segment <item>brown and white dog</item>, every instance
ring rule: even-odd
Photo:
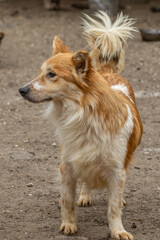
[[[61,161],[60,168],[62,187],[61,200],[62,222],[60,229],[64,234],[75,234],[77,231],[77,227],[75,211],[75,204],[76,184],[79,178],[82,183],[82,188],[78,204],[80,206],[86,206],[91,205],[91,190],[106,188],[108,199],[108,211],[107,215],[112,238],[124,240],[132,240],[133,236],[124,229],[121,218],[123,201],[122,196],[124,188],[127,168],[132,158],[133,153],[141,141],[142,131],[142,125],[140,117],[136,107],[134,92],[128,81],[118,75],[123,69],[124,46],[128,37],[132,37],[131,31],[136,31],[133,25],[133,20],[122,14],[119,15],[113,24],[105,12],[99,12],[95,15],[101,21],[98,21],[86,16],[84,22],[84,33],[91,48],[90,54],[85,50],[81,50],[74,53],[57,37],[54,38],[53,45],[53,56],[43,63],[39,76],[19,90],[22,96],[29,101],[37,103],[45,101],[50,101],[50,105],[48,111],[48,115],[54,122],[61,147]]]

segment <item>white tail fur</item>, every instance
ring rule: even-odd
[[[98,68],[110,62],[115,62],[117,70],[118,74],[119,73],[123,70],[124,62],[124,45],[126,44],[126,40],[133,37],[132,32],[137,32],[136,28],[133,25],[135,21],[127,16],[124,16],[123,13],[118,14],[116,20],[112,23],[111,19],[107,14],[107,13],[103,11],[100,11],[94,14],[101,21],[97,21],[85,14],[85,19],[83,19],[83,22],[84,34],[87,40],[90,47],[91,47],[91,51],[90,55],[92,59],[94,65]]]

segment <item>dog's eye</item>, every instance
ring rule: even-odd
[[[57,75],[53,72],[49,72],[47,75],[47,77],[52,78],[56,76]]]

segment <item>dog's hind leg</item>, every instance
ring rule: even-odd
[[[70,165],[68,163],[62,162],[60,166],[61,179],[62,183],[61,199],[60,201],[61,205],[61,209],[62,223],[60,227],[60,231],[65,234],[68,235],[75,234],[77,231],[77,226],[75,212],[75,204],[76,184],[76,180],[73,178],[72,173],[72,169]]]
[[[131,234],[126,231],[125,230],[123,226],[121,217],[122,215],[122,196],[124,188],[126,171],[125,170],[119,171],[113,173],[109,180],[107,188],[108,196],[108,217],[109,227],[111,231],[111,237],[117,240],[121,239],[122,240],[133,240],[133,238]]]
[[[91,206],[92,202],[91,201],[91,195],[90,190],[86,183],[83,183],[82,186],[81,193],[80,191],[80,196],[77,202],[77,205],[80,207],[84,207]]]

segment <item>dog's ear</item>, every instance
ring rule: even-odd
[[[76,51],[78,52],[74,53],[73,58],[73,62],[78,76],[82,79],[86,77],[89,69],[90,63],[90,59],[87,51],[86,50],[82,50],[80,51]]]
[[[71,52],[68,46],[65,45],[64,42],[58,37],[56,35],[53,41],[53,55],[55,55],[59,53],[67,53]]]

